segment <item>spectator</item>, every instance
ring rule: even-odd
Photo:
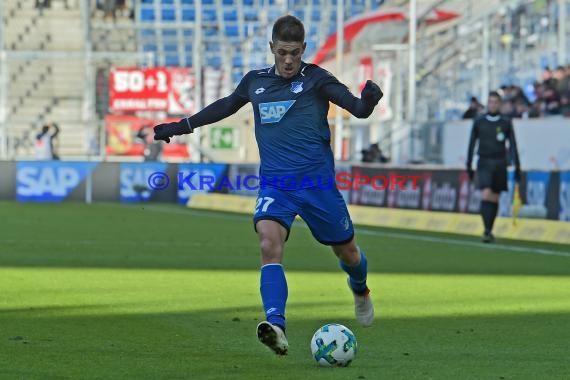
[[[468,108],[464,113],[462,117],[464,119],[473,119],[483,112],[484,110],[484,106],[480,103],[476,97],[471,97],[470,102],[470,104]]]
[[[543,116],[544,115],[544,111],[543,110],[544,104],[542,100],[536,100],[532,105],[529,112],[529,118],[539,118]]]
[[[43,125],[41,132],[36,136],[35,147],[36,159],[41,160],[59,160],[59,156],[55,153],[53,141],[58,135],[60,131],[59,126],[55,123]]]
[[[559,66],[554,72],[553,76],[555,85],[554,89],[558,94],[562,94],[567,89],[568,83],[566,78],[565,77],[565,69],[563,66]]]
[[[361,152],[363,157],[362,158],[362,162],[376,162],[385,163],[389,162],[389,158],[385,156],[384,155],[380,148],[378,143],[375,143],[370,145],[369,149],[362,150]]]
[[[143,125],[135,137],[140,140],[144,145],[144,161],[158,161],[162,152],[162,143],[154,140],[154,133],[151,125]]]
[[[515,118],[519,118],[528,119],[530,116],[530,108],[528,104],[522,100],[518,100],[515,104],[515,111],[514,116]]]
[[[559,95],[553,87],[548,86],[545,90],[543,95],[543,99],[545,103],[545,115],[560,115],[560,99]]]

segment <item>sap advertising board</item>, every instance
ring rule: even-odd
[[[92,172],[99,164],[92,162],[71,162],[49,161],[30,162],[24,161],[16,163],[16,200],[21,201],[52,202],[60,202],[69,197],[72,192],[84,181],[88,174]]]

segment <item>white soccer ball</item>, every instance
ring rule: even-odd
[[[344,367],[349,365],[354,360],[357,350],[357,343],[356,338],[353,332],[343,325],[331,323],[323,326],[316,331],[311,340],[311,352],[313,357],[317,362],[321,366],[333,367],[338,366]]]

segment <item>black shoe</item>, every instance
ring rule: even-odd
[[[492,243],[496,240],[495,239],[492,233],[488,232],[490,233],[484,233],[483,237],[482,238],[482,242],[485,243]]]

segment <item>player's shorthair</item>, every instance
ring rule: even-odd
[[[287,15],[281,17],[277,19],[273,26],[272,35],[272,41],[274,42],[278,40],[285,42],[299,42],[303,43],[305,40],[305,32],[304,27],[301,21],[297,18],[291,15]]]

